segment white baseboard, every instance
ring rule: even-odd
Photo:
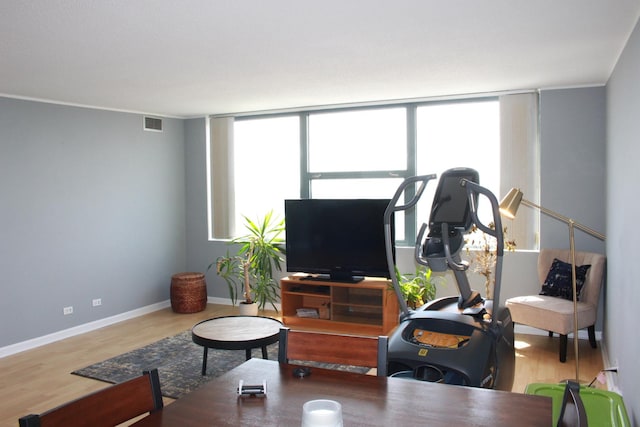
[[[35,348],[74,336],[89,332],[107,326],[126,320],[138,317],[170,306],[170,300],[161,302],[102,319],[97,320],[53,333],[0,348],[0,358]]]
[[[224,305],[232,305],[231,299],[227,298],[212,297],[208,297],[207,301],[208,303]],[[281,310],[281,305],[277,302],[275,305],[279,313]],[[268,305],[264,308],[272,308],[270,304],[266,304]]]
[[[608,390],[616,393],[622,395],[622,394],[618,386],[618,373],[605,371],[605,376]],[[606,346],[602,340],[600,346],[603,362],[604,369],[608,369],[612,367],[616,367],[617,368],[611,360],[608,353]]]
[[[161,302],[102,319],[97,320],[53,333],[0,348],[0,359],[5,357],[71,337],[85,333],[126,320],[132,319],[146,314],[166,308],[170,306],[170,300],[166,300]],[[224,305],[232,305],[231,300],[227,298],[210,297],[206,298],[208,303]],[[280,304],[275,304],[279,311],[281,310]]]
[[[228,305],[232,305],[231,299],[227,298],[223,298],[215,297],[208,296],[207,301],[208,303],[215,304]]]

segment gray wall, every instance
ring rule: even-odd
[[[540,97],[540,138],[541,183],[540,205],[569,217],[597,231],[604,233],[606,224],[605,192],[606,178],[606,89],[602,87],[590,88],[542,91]],[[567,225],[543,214],[540,219],[541,225],[540,247],[569,248],[569,234]],[[605,243],[576,229],[575,235],[576,249],[600,253],[605,253]]]
[[[540,157],[541,165],[540,188],[540,205],[570,218],[601,233],[605,233],[606,219],[605,187],[606,181],[606,87],[586,88],[542,91],[540,95]],[[569,249],[570,245],[568,225],[546,215],[540,215],[540,247]],[[576,250],[600,253],[605,253],[605,242],[576,229],[574,234]],[[598,310],[596,330],[602,331],[604,314],[604,298],[601,298]]]
[[[611,361],[619,367],[618,380],[628,411],[638,425],[640,421],[640,370],[636,359],[640,353],[639,335],[637,331],[637,310],[640,299],[640,291],[635,264],[638,260],[638,214],[640,210],[640,201],[638,197],[638,187],[640,148],[640,24],[637,24],[616,66],[607,86],[607,201],[609,220],[607,225],[608,285],[606,300],[605,344]]]
[[[186,199],[188,208],[186,213],[187,237],[187,271],[204,272],[210,262],[207,255],[210,244],[208,240],[207,207],[207,184],[206,166],[207,162],[206,149],[207,138],[206,133],[207,127],[205,118],[185,120],[185,141],[186,181],[187,186]],[[209,285],[208,289],[209,295],[215,294]]]
[[[0,347],[58,331],[167,300],[171,273],[184,270],[186,261],[184,121],[172,119],[164,119],[164,133],[142,131],[142,116],[138,115],[0,98],[0,325]],[[72,315],[62,316],[65,305],[75,307]],[[95,298],[102,298],[102,306],[93,308],[90,301]]]

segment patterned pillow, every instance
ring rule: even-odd
[[[558,297],[570,300],[573,300],[572,283],[572,273],[571,265],[555,258],[545,281],[539,294],[544,295]],[[585,281],[586,274],[591,265],[576,266],[576,277],[577,299],[580,300],[580,293]]]

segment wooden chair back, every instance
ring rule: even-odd
[[[279,339],[279,363],[287,363],[291,360],[299,360],[376,368],[378,376],[387,376],[388,347],[388,337],[384,336],[377,337],[348,335],[296,330],[291,330],[287,328],[281,328]]]
[[[19,419],[19,427],[51,427],[55,426],[76,427],[86,426],[96,427],[117,425],[148,412],[153,412],[163,408],[163,404],[158,372],[155,368],[136,378],[105,388],[67,403],[38,415],[32,414]]]

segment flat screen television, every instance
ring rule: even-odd
[[[384,213],[390,199],[302,199],[300,200],[285,200],[286,267],[288,272],[307,273],[311,275],[308,279],[349,282],[357,282],[365,276],[390,278],[386,255],[384,224]],[[395,238],[393,217],[390,224],[392,239]]]

